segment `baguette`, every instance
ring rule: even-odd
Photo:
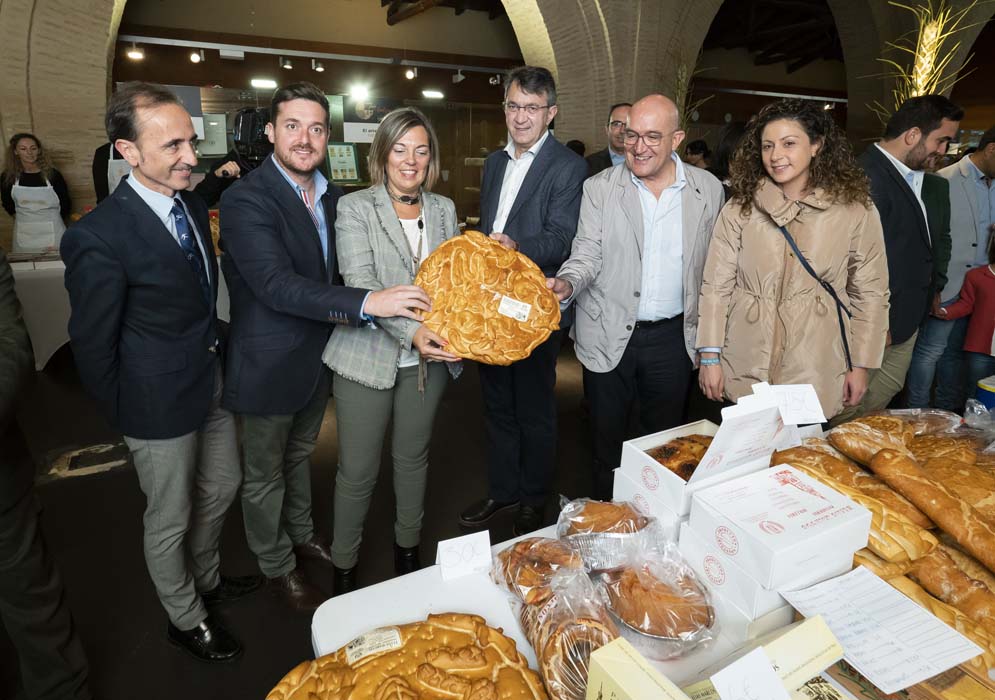
[[[912,561],[898,562],[889,562],[882,559],[868,548],[864,548],[855,552],[853,563],[854,567],[859,566],[863,566],[880,578],[885,579],[906,575],[909,571],[912,565]]]
[[[938,457],[929,460],[922,464],[923,470],[936,481],[944,484],[954,493],[979,511],[991,522],[995,522],[995,473],[977,467],[972,463],[966,463],[947,457]]]
[[[953,536],[957,543],[989,569],[995,571],[995,528],[980,513],[941,484],[930,478],[914,460],[894,450],[887,449],[879,452],[871,461],[871,470],[889,485],[911,501],[946,532]]]
[[[942,601],[957,608],[975,622],[984,627],[995,639],[995,596],[984,583],[973,579],[960,569],[949,555],[939,548],[911,564],[910,577],[931,594]]]
[[[852,466],[859,467],[859,465],[834,447],[827,439],[819,437],[809,437],[802,440],[801,446],[821,453],[826,454]]]
[[[963,436],[935,434],[914,437],[909,449],[920,463],[924,463],[928,460],[940,457],[944,457],[969,464],[973,464],[977,460],[976,439]]]
[[[995,595],[995,575],[970,555],[962,551],[958,548],[941,541],[939,548],[948,555],[963,572],[973,579],[979,581],[987,586],[990,591]]]
[[[974,657],[965,663],[986,678],[989,669],[995,668],[995,640],[984,627],[978,625],[957,609],[935,598],[913,581],[906,577],[896,577],[885,580],[890,584],[946,624],[956,630],[983,649],[982,654]]]
[[[795,447],[772,453],[771,466],[779,464],[805,464],[821,471],[834,480],[880,501],[883,505],[904,516],[917,526],[928,529],[935,526],[919,509],[872,474],[862,469],[850,460],[842,461],[822,452],[805,447]]]
[[[860,464],[869,465],[871,460],[877,452],[883,449],[892,449],[911,458],[912,454],[907,447],[913,436],[910,428],[907,433],[888,432],[883,427],[890,424],[882,415],[845,423],[831,430],[827,437],[831,444],[843,453]],[[909,427],[904,423],[897,419],[888,419],[902,426]]]
[[[875,499],[840,483],[816,469],[802,463],[789,462],[790,465],[849,498],[870,511],[872,518],[867,547],[873,552],[885,560],[894,563],[907,562],[924,556],[930,552],[939,544],[933,535]]]

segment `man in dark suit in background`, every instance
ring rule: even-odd
[[[963,110],[941,95],[926,95],[908,100],[890,117],[881,141],[869,147],[858,159],[870,179],[872,198],[881,218],[887,253],[891,299],[888,340],[880,370],[871,370],[867,392],[860,404],[845,410],[833,420],[838,423],[884,408],[904,386],[919,328],[932,305],[939,306],[936,295],[944,284],[950,252],[948,184],[941,178],[924,172],[933,160],[946,153],[947,147],[957,134]]]
[[[332,564],[328,541],[316,533],[311,514],[310,461],[329,397],[330,373],[320,359],[334,324],[360,325],[377,316],[415,316],[415,309],[429,310],[428,296],[417,286],[400,286],[374,292],[341,286],[335,251],[335,208],[343,190],[329,183],[318,169],[327,152],[329,105],[321,90],[310,83],[295,83],[274,92],[266,132],[275,149],[271,156],[224,193],[221,200],[222,267],[230,291],[231,323],[224,406],[241,416],[245,473],[241,499],[248,542],[271,588],[297,610],[314,610],[327,597],[306,579],[296,560],[307,557],[331,568]],[[354,571],[335,571],[336,593],[345,592],[355,586]]]
[[[613,105],[610,109],[608,120],[605,128],[609,141],[608,147],[587,157],[588,171],[589,177],[611,167],[621,164],[625,161],[625,148],[623,139],[631,104],[624,102]]]
[[[88,666],[74,623],[58,571],[47,548],[40,528],[39,507],[33,492],[34,467],[23,436],[15,418],[17,402],[34,375],[34,361],[31,344],[14,287],[13,275],[4,252],[0,249],[0,618],[20,658],[21,680],[28,700],[90,700],[91,694],[87,686]]]
[[[128,444],[147,503],[144,518],[144,547],[147,566],[160,600],[169,617],[168,639],[202,661],[228,661],[238,656],[242,648],[205,606],[243,596],[261,585],[259,577],[220,577],[219,540],[224,518],[239,486],[240,476],[234,416],[220,406],[223,374],[216,306],[218,274],[206,207],[198,197],[185,191],[197,161],[194,150],[196,137],[190,117],[173,93],[157,85],[130,82],[113,93],[105,121],[109,139],[133,169],[108,198],[66,232],[60,245],[72,309],[69,325],[71,345],[81,380]]]
[[[582,188],[587,172],[586,162],[551,136],[547,128],[557,113],[555,81],[546,68],[526,66],[512,70],[506,79],[504,108],[509,135],[508,146],[486,158],[481,191],[481,229],[498,242],[531,258],[550,278],[568,256],[577,226]],[[516,508],[515,533],[530,532],[541,525],[555,460],[556,416],[554,393],[556,361],[563,331],[556,331],[527,358],[508,366],[479,366],[484,401],[489,487],[488,497],[469,506],[459,516],[460,525],[477,528],[505,509]],[[569,326],[569,319],[563,318],[561,326]]]

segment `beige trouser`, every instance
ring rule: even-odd
[[[834,426],[866,414],[886,408],[889,403],[904,387],[918,333],[914,333],[910,338],[899,344],[886,347],[884,353],[880,369],[869,370],[868,388],[861,403],[856,406],[846,408],[831,420],[830,424]]]

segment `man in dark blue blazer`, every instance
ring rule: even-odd
[[[552,277],[568,257],[577,227],[583,183],[587,176],[587,162],[555,139],[547,128],[557,113],[555,80],[546,68],[526,66],[512,70],[506,78],[504,108],[509,135],[507,146],[486,158],[481,191],[481,224],[483,232],[507,247],[520,252],[536,263],[547,277]],[[516,507],[515,528],[516,535],[539,528],[553,475],[556,442],[555,371],[562,331],[556,331],[527,358],[508,366],[481,365],[479,371],[484,399],[489,485],[488,497],[469,506],[458,517],[464,527],[480,527],[500,512]],[[569,325],[569,318],[565,317],[560,326]]]
[[[870,181],[872,198],[881,218],[887,254],[890,296],[890,311],[888,341],[880,369],[870,370],[867,392],[859,405],[846,409],[832,420],[837,424],[868,412],[884,409],[904,387],[919,329],[934,301],[934,296],[943,286],[950,255],[949,210],[948,186],[940,178],[925,172],[936,158],[945,154],[949,143],[956,137],[963,110],[942,95],[926,95],[908,100],[890,117],[881,141],[871,145],[858,159]]]
[[[167,638],[202,661],[229,661],[240,653],[241,647],[204,606],[240,597],[261,585],[260,577],[220,577],[218,544],[224,517],[238,489],[240,476],[234,415],[221,407],[222,379],[220,336],[216,311],[218,272],[205,204],[194,194],[186,192],[194,165],[196,137],[189,114],[169,90],[146,83],[128,83],[112,95],[105,120],[110,141],[131,165],[131,174],[91,213],[67,230],[60,245],[72,310],[69,325],[71,345],[81,380],[128,444],[147,503],[144,518],[144,549],[149,572],[169,620]]]
[[[296,559],[308,558],[332,567],[328,541],[316,533],[311,514],[310,461],[329,397],[330,373],[320,359],[334,324],[361,325],[378,316],[416,317],[415,309],[429,309],[428,296],[416,286],[400,286],[374,292],[341,286],[335,250],[335,208],[343,190],[329,183],[318,169],[327,151],[329,110],[323,91],[309,83],[296,83],[275,91],[266,132],[275,149],[271,156],[225,192],[221,199],[222,265],[231,297],[231,329],[223,406],[238,414],[243,426],[244,477],[242,501],[248,543],[272,589],[297,610],[313,610],[327,597],[307,580]],[[335,572],[337,593],[354,586],[354,572]]]

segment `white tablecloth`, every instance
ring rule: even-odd
[[[37,371],[41,371],[58,349],[69,341],[68,324],[70,313],[70,300],[64,282],[65,265],[60,261],[18,262],[11,263],[15,281],[15,289],[23,308],[24,320],[33,346]],[[220,319],[226,321],[230,319],[228,290],[223,275],[219,275],[219,289],[217,303],[217,312]]]
[[[69,297],[64,285],[65,266],[61,261],[11,262],[15,283],[15,289],[22,306],[24,319],[34,350],[36,369],[41,370],[60,347],[69,341],[68,326],[70,311]]]

